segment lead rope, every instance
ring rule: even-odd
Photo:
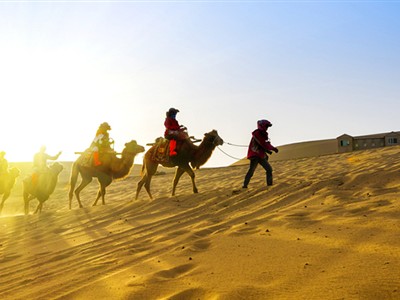
[[[238,158],[231,155],[222,150],[220,147],[217,147],[222,153],[229,157],[238,161],[242,160],[244,158]],[[227,144],[231,146],[240,147],[249,147],[246,145],[241,145],[233,144],[228,142],[224,142],[224,144]]]
[[[248,147],[248,145],[241,145],[233,144],[228,142],[224,143],[232,146],[241,147]]]

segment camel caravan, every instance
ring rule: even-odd
[[[151,180],[159,165],[169,168],[176,168],[172,186],[172,195],[175,195],[177,185],[182,175],[186,172],[191,178],[194,193],[198,193],[195,181],[195,175],[194,170],[205,164],[211,156],[213,151],[217,146],[222,145],[223,141],[215,129],[205,134],[203,139],[199,140],[188,136],[186,127],[182,126],[174,127],[166,123],[169,119],[173,120],[178,110],[171,108],[167,113],[167,117],[165,122],[166,130],[164,137],[157,138],[155,143],[149,144],[150,148],[144,155],[140,181],[137,185],[135,200],[139,198],[140,189],[144,186],[150,199],[153,199],[150,187]],[[81,191],[92,182],[93,178],[97,178],[99,186],[93,205],[96,206],[101,197],[102,204],[105,205],[106,188],[115,180],[122,180],[130,174],[136,155],[145,151],[144,147],[140,145],[134,140],[128,141],[120,154],[113,149],[114,142],[109,136],[110,125],[104,121],[98,128],[96,135],[89,148],[82,152],[75,152],[80,156],[73,162],[70,176],[68,197],[69,201],[69,209],[72,209],[72,202],[75,195],[79,208],[83,207],[80,196]],[[50,198],[56,187],[59,175],[63,170],[63,166],[58,161],[48,165],[47,160],[57,160],[61,152],[54,156],[50,156],[45,151],[44,145],[34,157],[33,172],[23,179],[23,202],[25,215],[29,215],[29,202],[35,199],[39,202],[33,213],[41,213],[44,203]],[[3,194],[0,209],[0,215],[5,202],[9,197],[20,171],[16,167],[8,168],[8,163],[4,157],[5,152],[0,152],[0,195]],[[79,177],[82,179],[77,186]]]

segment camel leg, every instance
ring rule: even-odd
[[[27,215],[29,214],[29,203],[31,199],[30,199],[29,195],[30,194],[25,191],[23,192],[24,204],[24,214]]]
[[[98,201],[101,196],[101,189],[99,188],[95,201],[92,206],[96,206]]]
[[[198,191],[195,181],[195,175],[194,171],[190,168],[189,167],[189,172],[187,171],[189,175],[191,178],[193,189],[193,193],[198,193]]]
[[[106,190],[106,186],[101,186],[101,193],[102,201],[102,205],[105,205],[105,200]]]
[[[0,215],[2,212],[2,210],[5,202],[8,197],[9,197],[10,193],[11,192],[6,192],[3,196],[2,201],[0,205]]]
[[[92,178],[84,177],[86,178],[82,178],[82,182],[81,183],[75,191],[75,195],[77,199],[79,206],[79,208],[81,208],[83,207],[80,200],[80,193],[92,180]]]
[[[137,188],[136,196],[135,198],[137,201],[139,193],[143,185],[144,185],[147,192],[151,200],[153,197],[151,193],[150,187],[152,176],[156,173],[158,166],[158,164],[152,164],[146,163],[146,170],[142,178],[139,182]]]
[[[183,174],[185,171],[180,167],[179,166],[176,170],[173,182],[172,195],[173,196],[175,195],[176,187],[178,183],[180,178]]]
[[[153,197],[151,193],[150,186],[151,180],[152,178],[153,177],[146,174],[142,178],[139,182],[137,188],[135,200],[136,199],[137,201],[139,193],[143,185],[145,186],[146,191],[152,201]]]
[[[148,175],[147,174],[145,183],[144,185],[147,192],[151,200],[152,198],[153,200],[153,198],[150,188],[151,184],[150,186],[151,183],[152,175]]]
[[[195,174],[191,167],[188,165],[183,167],[178,167],[178,169],[176,171],[174,180],[173,187],[172,195],[175,195],[175,190],[180,178],[185,171],[191,178],[193,189],[193,193],[198,193],[198,191],[197,187],[195,183]]]
[[[156,172],[158,167],[158,164],[153,164],[147,163],[146,166],[146,180],[144,185],[147,192],[151,200],[153,198],[150,187],[151,187],[151,181],[153,176]]]
[[[71,211],[72,207],[72,202],[75,188],[76,184],[79,174],[78,166],[77,162],[74,162],[72,167],[70,179],[69,199],[69,208]]]
[[[74,192],[72,187],[69,192],[69,207],[70,211],[72,208],[72,204],[73,196]]]
[[[183,167],[178,167],[175,173],[175,175],[173,183],[172,196],[174,196],[175,195],[176,187],[178,183],[181,176],[186,172],[191,177],[193,189],[193,193],[198,193],[198,190],[195,183],[195,175],[194,171],[189,167],[191,166],[187,166]]]
[[[99,177],[98,179],[100,186],[95,202],[93,204],[94,207],[97,203],[100,197],[102,198],[102,205],[105,205],[105,199],[106,191],[106,187],[110,185],[112,181],[112,178],[110,177]]]
[[[105,205],[105,200],[106,188],[105,186],[101,186],[98,191],[96,199],[92,206],[96,206],[98,201],[100,198],[101,196],[102,200],[102,205]]]
[[[34,213],[34,214],[41,213],[43,204],[44,203],[40,201]]]
[[[145,182],[146,182],[147,178],[147,174],[145,174],[138,183],[137,186],[136,194],[135,199],[136,200],[137,200],[141,189]]]

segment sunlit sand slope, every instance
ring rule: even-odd
[[[75,201],[71,211],[67,209],[67,171],[63,176],[55,193],[45,204],[41,215],[22,215],[22,198],[17,188],[5,206],[5,216],[0,218],[0,299],[343,299],[400,299],[400,147],[391,147],[352,153],[272,162],[275,184],[268,189],[265,185],[265,175],[262,168],[258,168],[247,190],[240,189],[248,165],[195,171],[200,194],[192,194],[190,179],[185,175],[178,186],[176,197],[169,197],[173,173],[153,177],[152,188],[155,199],[151,202],[143,189],[138,201],[133,201],[139,170],[135,170],[129,178],[113,183],[108,190],[105,206],[91,207],[97,188],[95,182],[81,194],[85,208],[79,209]]]

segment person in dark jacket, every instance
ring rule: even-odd
[[[247,173],[244,180],[243,188],[247,188],[256,168],[259,164],[265,169],[266,173],[266,178],[267,186],[271,186],[273,182],[272,168],[268,161],[268,157],[266,153],[271,154],[273,150],[274,152],[278,153],[278,149],[270,143],[267,130],[273,125],[268,120],[262,119],[257,122],[257,129],[252,132],[252,137],[249,145],[247,157],[250,161],[250,165]]]

